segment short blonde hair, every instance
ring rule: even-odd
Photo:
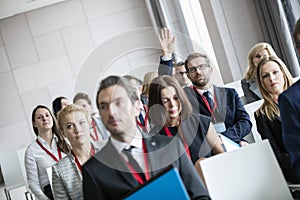
[[[149,89],[151,83],[154,78],[158,77],[158,73],[157,71],[153,71],[151,72],[147,72],[144,76],[143,81],[142,94],[144,95],[148,95]]]
[[[62,125],[64,118],[65,120],[66,115],[76,112],[81,112],[85,114],[87,122],[88,120],[89,122],[89,117],[85,109],[82,107],[78,105],[74,104],[69,104],[71,105],[68,105],[62,109],[62,110],[58,112],[58,115],[57,119],[60,130],[62,130],[63,124]]]
[[[255,80],[256,68],[252,60],[256,56],[259,51],[264,50],[264,49],[268,51],[268,54],[273,56],[277,56],[276,52],[274,50],[270,44],[263,42],[259,43],[258,43],[253,46],[248,53],[248,67],[246,71],[245,76],[244,78],[250,80]]]

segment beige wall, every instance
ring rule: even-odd
[[[70,101],[76,91],[83,90],[89,93],[94,102],[94,92],[98,79],[110,73],[121,74],[134,72],[141,77],[144,71],[156,69],[158,60],[157,42],[151,33],[147,31],[130,31],[134,29],[152,26],[143,0],[69,0],[64,2],[8,18],[0,21],[0,85],[1,99],[0,108],[1,112],[0,119],[0,151],[14,145],[21,144],[29,144],[35,138],[31,126],[31,111],[38,104],[43,104],[51,107],[51,103],[54,98],[61,95],[68,97]],[[213,43],[223,80],[227,82],[241,78],[247,64],[246,55],[251,46],[262,39],[254,5],[252,1],[246,0],[216,0],[212,1],[200,0]],[[86,60],[94,49],[98,49],[97,54],[87,61]],[[139,50],[139,48],[146,44],[150,49]],[[126,33],[132,33],[124,40]],[[121,40],[117,39],[121,34]]]
[[[31,125],[31,113],[36,104],[43,104],[51,108],[51,103],[54,98],[61,95],[67,97],[71,100],[75,91],[75,87],[81,67],[90,52],[105,41],[114,36],[133,29],[151,26],[144,1],[138,0],[70,0],[64,2],[32,11],[5,19],[0,20],[0,85],[1,99],[0,108],[1,112],[0,119],[0,150],[22,143],[27,145],[35,139]],[[143,60],[147,53],[142,52],[137,55],[120,56],[115,53],[115,49],[120,49],[124,44],[116,43],[109,46],[104,50],[119,58],[116,62],[121,60],[119,70],[115,68],[114,73],[118,74],[127,72],[126,67],[130,64],[134,63],[137,58]],[[96,83],[93,89],[86,90],[94,101],[93,91],[96,87]],[[102,76],[100,69],[95,78]],[[131,39],[132,44],[139,41]],[[94,72],[90,72],[91,77],[95,76]],[[156,54],[156,63],[159,58]],[[102,57],[103,53],[98,56]]]

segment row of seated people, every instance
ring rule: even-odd
[[[286,180],[291,183],[299,183],[300,180],[294,172],[289,155],[283,143],[282,129],[279,109],[278,104],[278,98],[281,93],[290,87],[293,83],[292,77],[286,66],[276,54],[271,46],[266,43],[258,43],[249,51],[248,58],[249,66],[246,75],[247,78],[241,80],[243,90],[249,103],[262,98],[264,101],[260,108],[254,113],[257,129],[263,139],[269,139],[271,145],[279,163]],[[224,121],[224,119],[218,120],[220,116],[218,109],[221,110],[222,105],[226,105],[225,129],[219,130],[219,123],[217,123],[216,130],[220,133],[224,134],[233,140],[236,141],[232,135],[226,135],[226,130],[235,124],[229,123],[230,115],[234,116],[233,121],[238,122],[248,118],[240,101],[236,94],[232,95],[228,91],[233,90],[228,88],[222,88],[222,90],[218,87],[210,85],[210,77],[212,69],[206,69],[210,67],[210,62],[206,55],[195,53],[189,55],[185,63],[185,74],[193,83],[192,87],[183,86],[189,95],[193,89],[195,93],[189,96],[195,96],[199,102],[200,113],[209,116],[208,110],[210,106],[206,106],[206,111],[203,107],[209,102],[209,98],[204,95],[207,89],[211,94],[212,99],[216,101],[213,106],[217,112],[211,112],[212,120],[213,123]],[[164,34],[165,38],[161,39],[161,47],[165,50],[161,59],[160,74],[171,74],[172,60],[172,44],[174,40],[166,28]],[[245,113],[245,118],[243,119],[241,114],[238,114],[231,105],[236,105],[237,110]],[[245,123],[239,127],[246,128]],[[223,98],[229,101],[218,101]],[[238,100],[232,103],[232,99]],[[243,129],[238,128],[237,130],[243,131]],[[199,106],[195,102],[193,105]],[[240,134],[238,131],[234,133]]]
[[[45,183],[33,186],[40,187],[39,199],[53,199],[50,193],[53,189],[54,199],[118,199],[149,179],[171,163],[177,167],[189,194],[192,199],[210,199],[202,180],[197,174],[194,165],[200,174],[199,163],[202,158],[225,152],[217,132],[225,135],[241,146],[247,145],[247,141],[243,139],[251,130],[251,121],[242,103],[234,89],[217,87],[210,82],[210,77],[214,69],[207,55],[199,53],[193,53],[187,57],[182,73],[176,75],[186,75],[193,85],[187,82],[182,84],[173,77],[164,75],[172,75],[172,57],[163,55],[159,71],[160,76],[153,79],[149,85],[146,101],[142,101],[141,94],[137,93],[138,89],[133,87],[135,78],[126,75],[126,79],[116,76],[109,76],[101,81],[96,100],[98,109],[103,123],[110,136],[106,143],[90,142],[90,115],[81,107],[72,104],[65,107],[58,115],[58,122],[59,126],[55,125],[55,118],[47,107],[39,106],[35,109],[32,115],[33,126],[38,138],[27,151],[26,155],[27,169],[27,175],[31,174],[34,179]],[[286,76],[289,76],[281,62],[271,57],[264,57],[258,65],[257,70],[258,76],[267,85],[267,77],[273,77],[274,72],[282,75],[283,85],[281,92],[289,86]],[[170,54],[174,41],[167,29],[163,29],[160,39],[163,52]],[[47,166],[53,165],[53,188],[51,189],[47,183],[45,173],[41,176],[45,163],[40,162],[48,156]],[[130,162],[130,156],[125,151],[131,151],[132,156],[138,161],[139,169]],[[149,118],[149,127],[145,126],[145,119],[140,119],[141,109],[145,110],[144,117]],[[156,155],[144,153],[155,151],[165,149]],[[46,146],[40,145],[39,140],[43,141]],[[271,68],[265,63],[272,62]],[[64,137],[68,139],[69,143],[65,142]],[[267,90],[275,88],[271,85]],[[261,92],[263,88],[268,86],[260,86]],[[35,159],[33,155],[41,156]],[[32,166],[36,167],[33,171]],[[267,58],[267,62],[263,62]]]
[[[139,185],[145,182],[171,164],[177,167],[189,194],[192,199],[209,199],[209,196],[193,164],[191,156],[196,153],[196,149],[187,149],[183,142],[176,137],[169,137],[156,134],[150,137],[141,131],[136,122],[136,118],[140,113],[139,99],[130,83],[124,77],[110,76],[102,80],[97,95],[97,106],[104,125],[111,134],[110,139],[103,144],[90,141],[90,131],[87,112],[80,106],[74,104],[68,105],[59,112],[57,118],[59,127],[57,126],[53,116],[48,108],[44,106],[38,106],[33,112],[33,126],[37,131],[38,139],[28,147],[26,154],[26,162],[35,162],[38,168],[35,175],[37,177],[43,175],[38,171],[44,171],[42,162],[52,165],[52,187],[46,186],[40,188],[44,196],[40,194],[37,198],[43,199],[118,199]],[[177,108],[172,110],[165,118],[180,119],[182,104],[176,97]],[[202,144],[204,132],[209,127],[200,127],[197,137],[199,148]],[[129,150],[141,169],[137,168],[130,162],[130,158],[126,156],[125,150]],[[164,77],[173,81],[175,87],[182,89],[173,77]],[[51,148],[46,145],[39,145],[40,141],[45,141],[50,141]],[[206,157],[213,147],[201,154]],[[216,141],[211,144],[218,143],[219,139],[214,131]],[[27,175],[32,168],[27,164]],[[172,107],[172,103],[168,105],[164,105],[165,109]],[[150,88],[156,87],[157,84],[151,83]],[[209,119],[206,119],[205,124],[210,124]],[[224,151],[219,143],[220,152]],[[46,175],[38,179],[47,179]],[[185,141],[190,143],[194,138]],[[159,149],[159,153],[152,154],[149,152],[157,152]],[[68,138],[69,144],[63,138]],[[160,114],[164,114],[162,108]],[[202,126],[199,120],[197,123]],[[53,190],[53,196],[50,195]]]
[[[39,105],[35,107],[32,113],[32,124],[34,132],[38,138],[32,144],[28,146],[25,155],[25,167],[28,180],[29,188],[38,199],[53,199],[52,193],[46,169],[50,167],[63,157],[70,151],[72,142],[64,135],[60,134],[59,126],[57,125],[58,113],[69,104],[67,97],[57,97],[52,103],[53,111],[53,115],[49,108],[43,105]],[[107,140],[110,134],[108,130],[104,126],[103,122],[99,116],[92,112],[92,104],[88,94],[79,91],[73,98],[73,103],[82,107],[87,114],[87,125],[89,129],[89,140],[94,144]]]

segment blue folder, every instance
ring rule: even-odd
[[[190,199],[188,194],[184,185],[177,169],[173,166],[170,166],[167,168],[161,173],[156,176],[153,177],[146,183],[137,188],[124,197],[125,200],[155,200],[164,199],[162,200],[168,199],[177,200],[175,199],[182,200],[188,200]]]

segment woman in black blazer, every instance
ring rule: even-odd
[[[203,115],[192,113],[191,105],[184,91],[175,78],[170,76],[161,76],[154,79],[151,84],[149,90],[149,103],[148,101],[150,123],[153,127],[150,132],[151,135],[159,134],[171,137],[175,136],[180,138],[186,148],[187,153],[194,164],[202,157],[208,157],[212,154],[216,154],[224,152],[224,149],[222,143],[208,117]]]
[[[272,56],[265,56],[260,62],[257,67],[256,76],[257,83],[264,100],[264,102],[261,106],[255,113],[255,117],[258,131],[261,135],[262,139],[269,139],[270,143],[278,161],[286,180],[293,183],[298,183],[300,180],[293,171],[291,166],[290,157],[283,143],[282,136],[282,128],[279,109],[278,104],[278,96],[285,90],[293,83],[292,77],[286,66],[278,57]]]

